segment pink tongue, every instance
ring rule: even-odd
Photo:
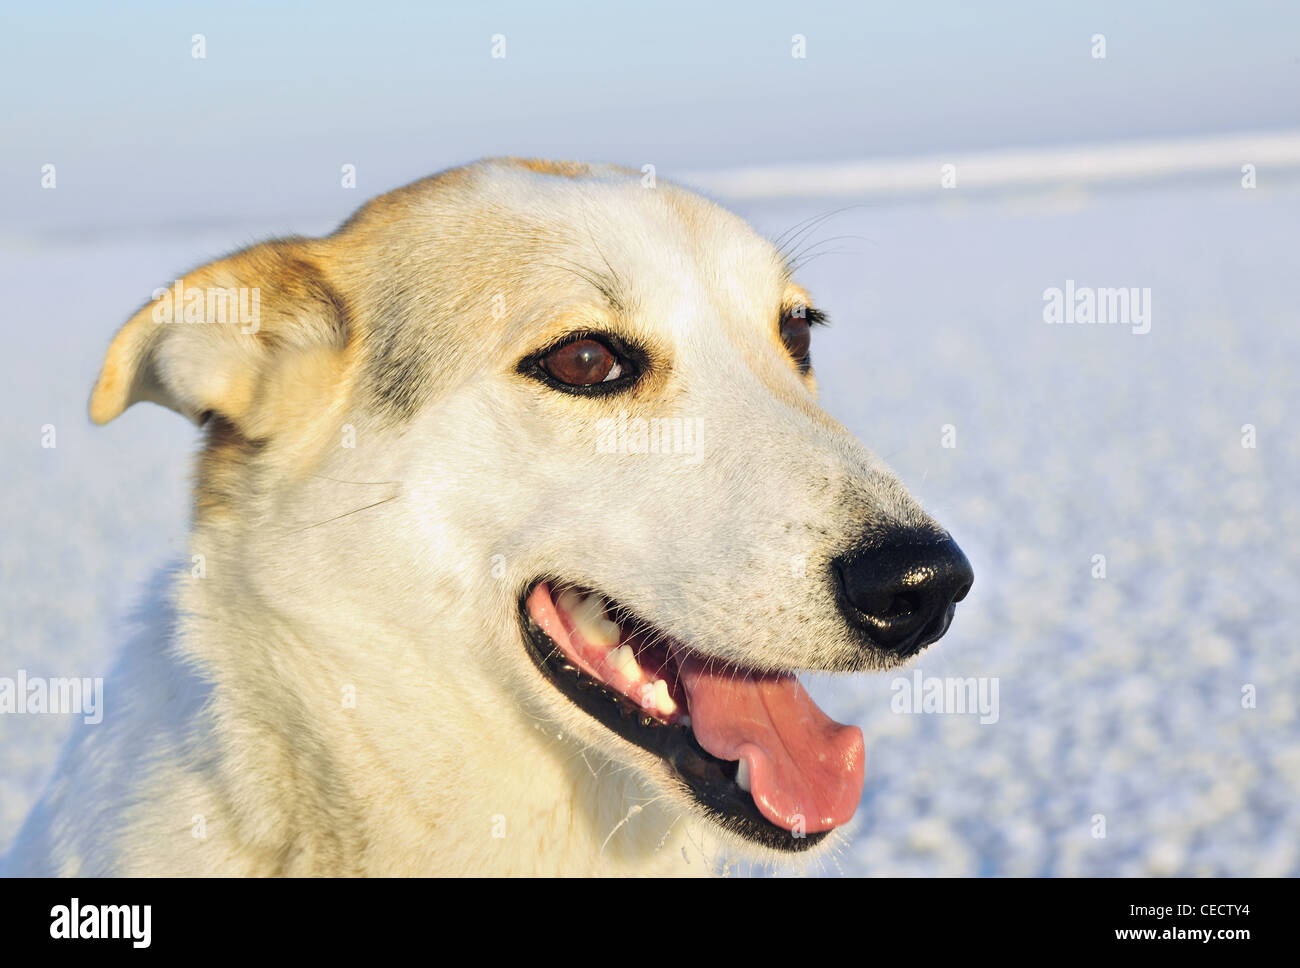
[[[679,656],[679,677],[687,693],[692,729],[702,748],[722,760],[747,760],[750,772],[750,791],[759,810],[771,823],[793,831],[802,819],[804,831],[810,833],[828,830],[849,821],[857,808],[864,782],[864,743],[860,729],[834,722],[820,709],[792,675],[740,676],[689,656]]]

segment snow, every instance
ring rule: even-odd
[[[800,276],[833,319],[813,346],[826,407],[890,463],[964,548],[977,581],[948,635],[918,660],[924,676],[998,678],[998,721],[982,725],[976,715],[892,713],[892,675],[810,680],[809,687],[834,717],[863,726],[868,746],[867,786],[850,841],[824,871],[878,875],[1259,875],[1300,873],[1300,655],[1293,626],[1300,577],[1299,478],[1300,330],[1295,323],[1300,183],[1261,171],[1259,188],[1243,189],[1234,166],[1217,178],[1171,178],[1127,188],[1062,187],[936,191],[893,202],[882,196],[834,215],[811,236],[833,251],[808,263]],[[6,462],[0,514],[0,675],[106,675],[130,611],[156,568],[183,547],[192,429],[174,414],[147,406],[102,430],[88,424],[84,404],[108,338],[146,294],[188,267],[285,225],[277,220],[166,236],[8,237],[1,241],[7,351],[0,365],[0,438]],[[73,717],[0,715],[0,850],[7,845],[52,769]],[[1081,286],[1151,288],[1152,327],[1046,325],[1042,292],[1070,280]],[[854,201],[762,197],[734,199],[733,205],[769,235]],[[1256,427],[1257,447],[1242,447],[1243,424]],[[54,425],[56,447],[41,447],[44,425]],[[1094,555],[1105,555],[1105,578],[1094,577]],[[944,425],[951,425],[956,447],[942,447]],[[1255,708],[1243,706],[1243,687],[1254,687]]]

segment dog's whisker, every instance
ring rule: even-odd
[[[792,271],[799,270],[820,255],[836,252],[847,252],[852,250],[845,248],[829,250],[819,248],[834,242],[840,241],[853,240],[871,243],[872,239],[858,235],[840,235],[814,240],[787,258]]]
[[[826,211],[801,220],[772,240],[775,247],[782,251],[795,239],[807,233],[834,216],[854,208],[863,207],[860,203]]]
[[[560,255],[553,257],[568,265],[556,265],[552,263],[540,263],[548,267],[569,272],[586,282],[598,291],[611,306],[622,309],[622,297],[621,293],[624,288],[624,281],[612,267],[598,246],[597,252],[608,268],[608,273],[603,275],[591,267]]]
[[[791,254],[792,258],[796,260],[816,248],[830,243],[849,240],[870,243],[874,240],[865,236],[853,234],[843,234],[815,239],[799,250]]]
[[[584,212],[584,221],[588,234],[593,246],[604,263],[608,271],[610,279],[619,290],[625,286],[622,278],[600,247],[592,230],[589,219]],[[621,298],[617,292],[605,294],[611,296],[614,303],[621,303]]]
[[[399,481],[352,481],[335,478],[320,474],[313,473],[308,476],[336,483],[364,486],[381,485],[401,485],[405,482]]]
[[[845,254],[853,254],[851,249],[840,248],[824,250],[809,254],[802,257],[795,267],[797,271],[805,267],[820,258],[828,255]]]
[[[788,273],[792,274],[796,268],[792,263],[792,253],[802,242],[806,238],[832,217],[853,208],[862,207],[861,205],[852,205],[824,213],[806,221],[804,225],[787,238],[783,236],[777,244],[778,252]]]
[[[285,536],[292,536],[339,520],[364,511],[377,507],[395,500],[399,495],[395,494],[387,498],[331,517],[323,521],[287,532]]]

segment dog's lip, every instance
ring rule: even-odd
[[[602,647],[589,648],[581,633],[592,631],[587,620],[580,631],[555,601],[583,613],[583,595],[552,594],[550,589],[574,587],[538,579],[521,595],[520,608],[527,646],[544,675],[571,701],[625,739],[660,756],[691,793],[727,826],[777,849],[800,850],[853,815],[861,793],[863,748],[860,730],[833,722],[816,705],[791,673],[759,673],[731,667],[724,669],[669,640],[656,659],[656,670],[671,682],[677,709],[668,713],[637,703],[624,677],[612,675],[604,657],[645,629],[657,643],[667,637],[617,606],[599,614],[619,614],[632,632],[609,634]],[[690,703],[698,698],[701,717],[692,728]],[[736,782],[738,766],[744,768],[743,788]],[[645,681],[634,667],[632,685]]]
[[[608,692],[573,665],[529,614],[525,602],[538,581],[520,596],[519,607],[526,649],[542,674],[560,693],[615,734],[661,758],[668,771],[719,825],[749,840],[778,851],[797,852],[811,848],[824,840],[826,833],[812,833],[796,838],[761,815],[751,796],[745,795],[735,783],[737,764],[716,758],[702,748],[686,724],[668,724],[645,714],[624,696]]]
[[[615,622],[606,617],[604,599],[578,587],[539,582],[526,598],[525,606],[532,618],[579,671],[608,690],[620,694],[638,706],[643,713],[665,723],[690,726],[686,698],[677,673],[677,662],[670,647],[642,623],[624,616]],[[602,633],[617,641],[601,644],[598,638]],[[601,618],[595,618],[589,609],[594,602]]]

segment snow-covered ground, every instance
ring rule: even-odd
[[[801,276],[833,318],[814,345],[825,405],[894,467],[973,560],[977,582],[949,634],[916,664],[925,676],[997,678],[997,722],[961,715],[892,712],[893,676],[813,681],[811,689],[835,717],[862,725],[868,742],[868,784],[850,845],[825,867],[828,874],[1300,874],[1300,644],[1293,626],[1300,589],[1300,436],[1299,246],[1300,181],[1261,177],[1259,189],[1243,189],[1231,168],[1222,179],[1167,180],[1130,188],[930,193],[892,204],[879,198],[831,217],[811,237],[836,251],[810,262]],[[0,360],[0,536],[0,675],[107,675],[124,620],[156,567],[183,547],[192,429],[172,413],[146,406],[102,430],[88,424],[84,404],[109,336],[151,289],[196,263],[285,225],[277,222],[182,234],[0,240],[6,352]],[[5,849],[53,766],[72,718],[0,714],[0,850]],[[1046,325],[1043,291],[1075,286],[1151,289],[1151,327]],[[770,235],[854,200],[752,199],[734,205]],[[295,220],[298,231],[324,230],[329,220]],[[1254,425],[1257,447],[1242,447],[1244,424]]]

